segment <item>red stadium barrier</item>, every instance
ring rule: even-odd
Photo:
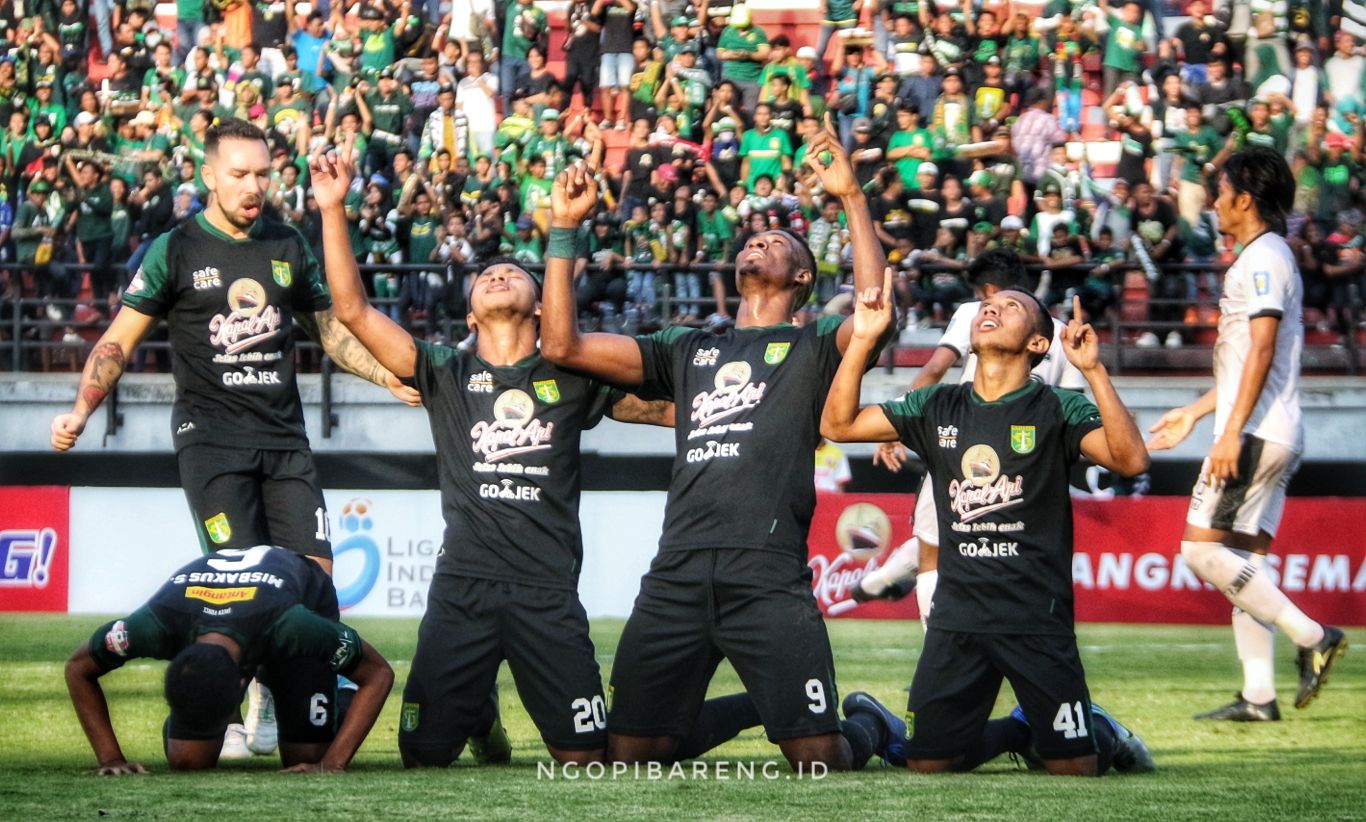
[[[1221,594],[1199,581],[1180,559],[1179,547],[1187,501],[1183,496],[1073,501],[1075,541],[1073,570],[1077,621],[1194,624],[1226,624],[1231,606]],[[1282,589],[1313,618],[1337,625],[1366,625],[1366,498],[1291,498],[1288,504],[1268,565]],[[914,595],[897,602],[856,603],[849,597],[852,586],[910,536],[915,495],[887,494],[821,494],[808,540],[814,591],[823,613],[831,617],[880,618],[917,618]]]
[[[69,489],[64,487],[33,487],[29,488],[0,488],[0,587],[0,611],[41,611],[66,612],[68,603],[69,554],[70,547],[69,510]]]

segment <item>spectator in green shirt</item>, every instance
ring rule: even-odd
[[[863,0],[822,0],[823,20],[816,50],[819,59],[823,59],[830,41],[837,30],[853,29],[857,24],[864,3]]]
[[[1204,122],[1202,106],[1192,101],[1185,109],[1187,130],[1175,136],[1175,156],[1172,176],[1175,181],[1176,199],[1179,214],[1188,224],[1195,225],[1198,221],[1208,198],[1205,178],[1207,171],[1206,167],[1212,160],[1223,142],[1215,129]]]
[[[505,102],[509,102],[518,82],[518,77],[530,72],[527,55],[531,47],[539,43],[550,27],[545,12],[534,5],[533,0],[517,0],[508,8],[503,29],[502,47],[499,57],[499,77],[500,89]]]
[[[745,181],[747,189],[753,193],[755,180],[764,175],[775,181],[780,180],[783,173],[791,170],[793,151],[786,132],[773,128],[771,107],[766,103],[760,103],[754,110],[754,128],[745,132],[741,140],[739,154],[741,161],[741,178]]]
[[[1107,38],[1103,61],[1104,97],[1108,98],[1121,83],[1127,80],[1137,80],[1140,69],[1140,57],[1145,47],[1142,29],[1143,12],[1142,7],[1137,0],[1126,0],[1117,15],[1106,0],[1101,0],[1101,6],[1106,13],[1110,28]]]
[[[359,12],[362,44],[361,53],[361,69],[379,70],[391,66],[396,58],[396,40],[403,35],[409,23],[410,3],[405,0],[400,7],[398,19],[391,24],[386,21],[383,12],[374,5],[364,5]]]
[[[90,278],[97,309],[107,315],[109,310],[109,298],[116,293],[116,285],[111,264],[113,229],[112,223],[113,199],[109,186],[104,180],[104,169],[96,162],[88,160],[78,166],[78,187],[74,193],[67,231],[74,229],[78,262],[91,265]]]
[[[887,159],[894,162],[906,190],[915,190],[919,188],[917,173],[921,164],[930,160],[934,144],[933,136],[929,130],[919,127],[919,111],[913,102],[905,101],[898,107],[896,115],[896,131],[892,134],[888,143]]]
[[[760,77],[761,94],[760,99],[764,101],[771,101],[776,91],[769,84],[775,76],[784,76],[790,80],[790,97],[801,105],[804,115],[812,112],[809,97],[811,80],[809,72],[792,53],[790,39],[785,35],[777,35],[771,42],[769,60],[762,70]]]
[[[752,25],[749,11],[744,5],[736,5],[728,23],[718,39],[716,55],[722,62],[722,79],[734,82],[741,93],[743,109],[753,111],[759,99],[760,81],[764,64],[768,59],[770,48],[768,38],[760,28]]]

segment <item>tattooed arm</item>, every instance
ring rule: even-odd
[[[124,306],[115,316],[108,329],[96,343],[85,365],[79,385],[78,395],[71,411],[57,416],[52,420],[50,443],[55,450],[64,451],[72,448],[83,431],[89,416],[97,409],[122,376],[127,360],[143,338],[156,322],[156,318]]]
[[[386,388],[399,400],[411,406],[421,406],[421,400],[418,392],[403,383],[375,359],[353,333],[347,329],[329,308],[310,315],[302,313],[296,315],[295,320],[311,338],[317,342],[339,367],[361,378]]]
[[[673,402],[668,400],[652,401],[643,400],[633,394],[627,394],[609,409],[608,416],[619,422],[653,425],[672,428],[674,424],[675,407]]]

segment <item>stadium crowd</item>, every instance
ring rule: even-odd
[[[1230,258],[1212,211],[1212,188],[1222,161],[1241,145],[1269,145],[1290,157],[1299,185],[1291,226],[1313,324],[1348,334],[1363,266],[1361,220],[1366,8],[1351,0],[1234,0],[1221,6],[1191,0],[1178,27],[1157,0],[1050,0],[1044,5],[995,0],[822,0],[818,42],[798,47],[784,27],[758,25],[745,5],[709,8],[706,0],[571,0],[559,24],[532,0],[306,2],[178,0],[172,29],[146,0],[44,0],[26,17],[13,2],[0,3],[0,152],[4,159],[0,216],[4,296],[35,298],[36,316],[68,323],[88,265],[95,310],[107,315],[153,239],[202,206],[203,137],[210,124],[235,115],[268,129],[274,157],[268,209],[321,250],[321,221],[308,181],[308,155],[353,134],[364,172],[346,200],[353,252],[368,268],[367,286],[404,325],[434,339],[466,320],[465,266],[508,254],[530,265],[543,261],[554,175],[581,157],[595,167],[602,205],[590,220],[576,287],[585,326],[632,333],[672,322],[724,324],[733,283],[720,274],[750,232],[780,225],[807,239],[821,268],[808,313],[817,314],[846,288],[850,243],[841,212],[803,161],[806,142],[829,122],[849,148],[897,279],[902,330],[944,321],[970,293],[961,271],[982,250],[1007,245],[1039,267],[1038,295],[1064,315],[1077,293],[1089,318],[1114,310],[1128,269],[1146,273],[1154,318],[1177,326],[1162,337],[1149,330],[1136,343],[1178,347],[1219,287],[1214,273],[1172,263],[1217,264]]]

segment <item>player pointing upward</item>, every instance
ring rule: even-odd
[[[1043,305],[1027,291],[1007,288],[984,299],[972,324],[971,345],[979,364],[972,384],[924,387],[884,405],[858,408],[863,364],[893,320],[890,269],[882,288],[862,289],[857,297],[853,336],[826,401],[821,432],[835,441],[901,441],[925,458],[937,498],[941,540],[939,587],[908,704],[914,734],[906,746],[907,767],[920,771],[968,770],[1006,751],[1024,752],[1031,742],[1051,773],[1093,775],[1104,772],[1112,755],[1117,769],[1151,769],[1151,762],[1138,739],[1102,712],[1092,710],[1074,633],[1071,569],[1072,530],[1067,468],[1081,456],[1123,474],[1137,474],[1149,465],[1142,440],[1099,359],[1099,345],[1094,329],[1073,319],[1061,338],[1067,359],[1080,370],[1095,394],[1097,406],[1078,393],[1056,389],[1032,380],[1029,373],[1049,351],[1054,325]],[[987,722],[1003,678],[1010,680],[1023,715]]]
[[[677,448],[659,553],[647,574],[620,642],[612,675],[614,699],[609,719],[609,757],[619,761],[669,761],[680,755],[682,739],[717,719],[702,711],[703,698],[720,659],[728,658],[741,677],[769,736],[794,767],[820,762],[837,769],[858,768],[890,742],[889,719],[867,700],[841,725],[829,641],[810,586],[806,539],[815,504],[813,481],[817,425],[827,386],[852,335],[852,323],[829,317],[799,329],[790,322],[811,291],[816,264],[804,241],[784,230],[754,234],[736,257],[736,280],[741,299],[735,327],[719,335],[676,326],[642,338],[578,333],[571,283],[576,231],[598,201],[587,170],[577,165],[561,174],[554,186],[542,329],[543,351],[550,360],[619,385],[637,387],[643,397],[671,399],[687,414],[675,426]],[[862,289],[879,283],[885,263],[865,199],[837,137],[828,130],[813,139],[807,155],[830,197],[838,197],[846,212],[853,243],[855,281]],[[876,344],[864,348],[865,365],[875,355]]]
[[[1265,558],[1281,518],[1287,488],[1304,448],[1298,387],[1303,336],[1301,278],[1293,255],[1284,238],[1284,216],[1292,207],[1296,183],[1282,155],[1270,149],[1254,146],[1231,156],[1223,168],[1215,204],[1221,230],[1243,247],[1225,276],[1215,357],[1215,386],[1191,405],[1169,411],[1151,430],[1150,450],[1169,449],[1182,441],[1201,417],[1215,412],[1215,439],[1193,491],[1181,547],[1183,559],[1200,578],[1220,589],[1232,603],[1235,644],[1244,670],[1244,686],[1231,704],[1195,717],[1214,720],[1273,721],[1280,718],[1274,690],[1273,627],[1284,631],[1299,648],[1300,683],[1294,706],[1302,708],[1315,698],[1335,660],[1347,650],[1344,632],[1311,620],[1280,591],[1265,571]]]

